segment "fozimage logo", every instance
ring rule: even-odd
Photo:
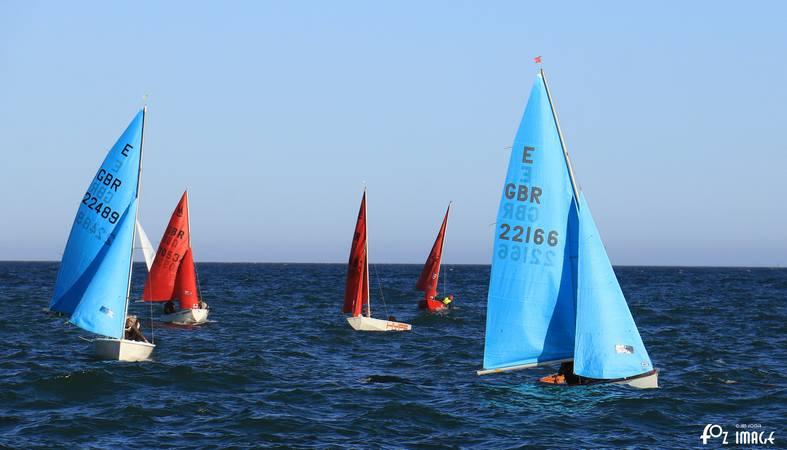
[[[707,445],[709,441],[719,439],[721,442],[710,442],[716,444],[726,445],[730,444],[737,445],[775,445],[774,432],[762,431],[762,424],[735,424],[736,431],[732,434],[724,430],[721,425],[713,424],[707,424],[704,429],[700,439],[703,445]]]

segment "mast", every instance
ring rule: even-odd
[[[540,73],[546,92],[558,133],[565,161],[568,169],[570,181],[574,192],[574,204],[578,213],[579,209],[579,189],[576,182],[572,164],[567,150],[562,132],[548,85],[544,70],[540,68]],[[575,304],[577,300],[577,290],[578,286],[577,275],[572,269],[571,279]],[[562,361],[558,361],[561,363],[575,360],[572,355],[572,358]],[[557,361],[540,364],[542,365],[550,364]],[[513,369],[514,370],[518,370],[518,367]]]
[[[192,260],[194,260],[194,256],[193,251],[191,239],[190,211],[188,207],[189,203],[188,195],[188,191],[186,189],[185,193],[187,210],[187,225],[189,229],[188,245],[188,249],[191,253]],[[196,268],[196,263],[194,263],[194,272],[196,280],[199,300],[201,302],[203,301],[203,297],[201,291],[201,285],[200,287],[198,272]]]
[[[368,203],[367,188],[365,184],[364,189],[364,206],[365,248],[365,263],[366,285],[367,307],[367,317],[371,317],[370,287],[369,280],[369,268],[368,245],[368,222],[367,205]]]
[[[575,203],[579,210],[579,190],[576,182],[572,164],[567,150],[562,132],[548,85],[544,70],[540,68],[540,73],[547,95],[550,106],[558,133],[561,146],[568,170],[570,179],[574,193]]]
[[[445,236],[445,232],[443,235],[443,242],[441,243],[440,254],[440,265],[442,269],[442,257],[444,250]],[[445,218],[446,226],[446,231],[447,233],[447,228],[451,205],[454,202],[450,201],[447,209]],[[447,295],[446,286],[446,280],[447,274],[443,276],[443,295]],[[438,274],[439,276],[439,269]]]
[[[191,248],[191,235],[190,216],[190,212],[187,208],[187,225],[189,228],[188,246]],[[186,205],[188,209],[189,200],[188,197],[188,191],[186,189],[185,193]]]
[[[133,269],[133,256],[136,238],[136,223],[138,223],[140,206],[139,201],[141,189],[141,181],[143,154],[145,125],[147,109],[147,105],[143,106],[142,126],[140,144],[139,163],[137,185],[136,195],[137,205],[131,245],[131,253],[129,265],[128,278],[127,293],[123,317],[123,330],[121,334],[121,341],[124,337],[125,323],[127,316],[128,308],[130,297],[132,273]]]

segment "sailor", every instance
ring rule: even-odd
[[[126,320],[125,327],[125,339],[128,340],[148,342],[142,333],[140,324],[135,315],[129,315]]]
[[[562,376],[565,380],[565,384],[574,385],[581,384],[581,378],[574,373],[573,368],[574,368],[573,361],[562,362],[558,372],[558,376]]]
[[[453,299],[453,295],[451,294],[443,298],[441,302],[447,307],[452,303]]]
[[[169,300],[164,306],[164,313],[167,314],[172,314],[176,312],[175,306],[173,301]]]
[[[205,301],[201,300],[200,300],[198,304],[199,309],[208,309],[209,307],[207,303]]]

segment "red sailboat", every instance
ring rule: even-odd
[[[198,324],[207,321],[208,313],[208,306],[201,298],[191,247],[188,202],[188,195],[185,191],[172,215],[166,230],[162,238],[145,284],[142,300],[152,302],[167,302],[160,320],[179,324]],[[177,302],[179,309],[174,306]]]
[[[437,292],[445,235],[451,204],[449,204],[436,239],[419,278],[416,284],[416,289],[424,292],[424,299],[420,301],[418,305],[420,309],[427,309],[431,312],[443,310],[447,309],[450,304],[453,300],[453,295],[447,295],[442,298],[438,298]]]
[[[390,320],[372,319],[370,301],[368,254],[368,243],[366,221],[366,201],[367,193],[365,188],[363,195],[351,247],[348,265],[343,312],[353,314],[347,320],[351,327],[358,331],[406,331],[411,330],[411,325]]]

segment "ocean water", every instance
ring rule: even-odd
[[[700,436],[708,423],[719,424],[732,433],[743,426],[774,432],[777,446],[787,443],[787,332],[787,269],[754,269],[619,267],[616,271],[653,362],[661,371],[661,389],[643,391],[617,386],[566,388],[539,386],[533,381],[550,372],[548,367],[485,377],[474,375],[482,360],[488,266],[448,266],[447,290],[455,294],[457,307],[446,316],[429,315],[415,309],[419,294],[412,289],[421,267],[408,265],[375,265],[371,273],[373,311],[378,318],[390,315],[413,324],[412,333],[359,333],[351,330],[340,313],[345,275],[344,265],[274,264],[198,264],[203,294],[212,307],[211,323],[195,328],[178,328],[153,322],[156,347],[153,361],[133,364],[92,360],[85,332],[43,312],[52,292],[58,263],[0,263],[0,399],[0,445],[21,448],[83,448],[414,447],[425,448],[460,447],[498,448],[701,447]],[[146,270],[136,265],[132,295],[140,296]],[[132,304],[131,312],[149,318],[149,305]]]

